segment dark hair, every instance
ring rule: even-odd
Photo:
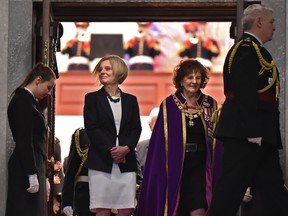
[[[56,76],[53,70],[47,66],[46,66],[42,63],[37,63],[31,70],[28,74],[25,79],[20,85],[19,87],[24,87],[33,82],[35,79],[36,78],[40,76],[41,77],[43,81],[49,81],[51,78],[56,79]]]
[[[173,71],[174,74],[173,79],[173,83],[175,87],[177,92],[181,92],[183,90],[183,86],[181,86],[181,83],[185,76],[195,72],[200,72],[201,76],[201,84],[200,88],[205,88],[209,79],[208,74],[208,69],[195,59],[189,59],[182,61],[177,65],[175,67]]]

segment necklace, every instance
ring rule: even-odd
[[[113,96],[110,96],[106,91],[106,94],[109,100],[114,103],[118,103],[120,100],[120,96],[118,96],[114,98],[111,97]],[[119,94],[118,93],[118,95],[119,95]]]
[[[187,107],[186,102],[186,100],[184,104],[179,100],[175,94],[173,94],[173,98],[175,103],[181,112],[185,114],[186,118],[187,116],[189,120],[188,123],[188,125],[192,127],[194,126],[194,119],[198,117],[203,113],[204,107],[203,107],[200,105],[196,107],[196,112],[194,113],[190,113],[188,110],[189,107]],[[201,104],[205,105],[207,102],[207,97],[204,97],[204,98]]]
[[[188,125],[192,127],[194,126],[194,119],[195,119],[200,116],[203,112],[203,111],[202,107],[198,107],[196,112],[194,113],[189,113],[188,111],[184,111],[185,116],[187,116],[189,118]]]
[[[107,95],[108,99],[112,102],[117,103],[120,101],[120,97],[114,98],[116,99],[112,98],[108,93]]]

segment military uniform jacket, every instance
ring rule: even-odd
[[[62,207],[71,206],[77,214],[82,213],[89,213],[89,187],[88,182],[78,182],[77,180],[78,176],[88,176],[88,169],[84,167],[86,162],[88,149],[90,142],[84,129],[79,127],[73,134],[71,140],[71,144],[68,159],[67,166],[65,169],[65,174],[63,187],[62,194]]]
[[[279,124],[278,94],[279,90],[279,78],[277,69],[273,60],[269,53],[260,43],[256,38],[249,34],[244,33],[240,41],[233,46],[229,51],[225,60],[223,73],[224,79],[224,91],[226,99],[223,105],[215,133],[215,138],[223,139],[228,137],[241,138],[247,138],[262,137],[262,142],[268,143],[274,145],[281,149],[281,142]]]
[[[85,95],[84,120],[85,130],[91,142],[88,153],[87,164],[88,168],[104,172],[111,173],[112,169],[113,160],[110,153],[110,149],[116,145],[116,139],[118,136],[119,142],[119,146],[123,146],[127,145],[131,151],[125,157],[126,161],[125,164],[120,162],[119,167],[122,172],[137,172],[137,163],[135,153],[135,148],[138,142],[141,132],[141,124],[138,104],[137,99],[134,95],[128,94],[121,91],[121,100],[122,114],[119,133],[118,135],[117,132],[111,107],[110,107],[104,87],[98,91],[89,93]]]

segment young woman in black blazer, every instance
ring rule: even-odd
[[[8,191],[6,211],[6,216],[13,216],[17,215],[30,216],[47,216],[47,201],[50,191],[50,185],[48,180],[47,163],[46,138],[48,129],[44,115],[38,101],[48,96],[55,85],[56,78],[54,72],[48,67],[39,62],[33,68],[20,86],[15,89],[8,107],[8,120],[15,144],[15,147],[8,163]]]

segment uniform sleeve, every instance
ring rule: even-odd
[[[75,146],[75,134],[72,135],[72,136],[70,149],[68,159],[67,166],[65,169],[65,174],[62,192],[62,203],[63,207],[68,206],[72,206],[73,208],[74,193],[74,189],[75,177],[79,168],[81,162],[81,158],[78,155]]]
[[[259,64],[259,60],[255,50],[251,43],[245,43],[240,46],[233,60],[233,63],[231,69],[231,79],[234,93],[237,99],[238,103],[237,105],[242,116],[244,127],[251,128],[255,128],[255,136],[257,136],[258,127],[261,125],[259,119],[258,114],[258,80]]]

